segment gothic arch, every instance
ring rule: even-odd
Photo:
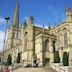
[[[28,48],[28,34],[29,33],[25,32],[24,39],[25,40],[24,42],[25,44],[24,43],[25,47],[25,52]]]
[[[67,30],[66,26],[65,28],[64,26],[63,31]]]
[[[28,32],[25,32],[24,35],[25,38],[26,34],[28,34]]]
[[[53,48],[53,52],[55,52],[56,51],[55,46],[55,41],[52,41]]]
[[[49,51],[49,40],[47,38],[45,41],[45,51]]]
[[[16,39],[18,38],[18,33],[19,32],[15,31],[13,33],[13,38],[17,38]]]
[[[63,31],[64,37],[64,46],[67,47],[68,45],[68,41],[67,30],[68,29],[64,28],[64,33]]]

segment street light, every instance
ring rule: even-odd
[[[5,46],[6,34],[8,25],[8,21],[11,19],[7,16],[4,18],[6,21],[7,26],[6,24],[6,26],[4,39],[3,50],[3,55],[4,57],[4,50]],[[3,61],[3,57],[2,58],[2,63]]]
[[[6,15],[5,19],[7,22],[7,24],[10,19],[8,16],[7,16]]]
[[[5,29],[4,44],[3,44],[3,57],[2,57],[2,63],[3,63],[3,57],[4,57],[4,48],[5,48],[5,43],[6,43],[5,40],[6,40],[6,32],[7,32],[8,22],[10,19],[7,15],[4,19],[6,20],[6,23],[7,25],[6,25],[6,29]],[[3,70],[3,69],[0,69]],[[1,67],[2,68],[2,67]]]
[[[5,36],[4,39],[3,51],[3,57],[4,55],[4,49],[5,45],[6,35],[8,25],[8,21],[11,19],[7,16],[5,18],[7,26],[6,24]]]

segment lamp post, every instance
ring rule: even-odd
[[[4,39],[3,48],[2,60],[2,64],[3,64],[4,52],[5,45],[6,35],[8,25],[8,21],[11,19],[7,16],[4,18],[6,21],[7,26],[6,24],[6,26]],[[3,69],[1,65],[1,72],[3,72]]]
[[[6,41],[5,43],[6,38],[6,34],[8,25],[8,21],[11,19],[7,16],[4,18],[6,21],[7,26],[6,24],[6,26],[4,39],[3,50],[3,58],[4,56],[4,51],[5,45]],[[2,61],[3,63],[3,59],[2,57]]]

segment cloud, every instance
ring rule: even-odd
[[[42,24],[33,24],[38,27],[42,27]]]
[[[3,50],[3,48],[4,38],[5,32],[1,31],[0,32],[0,52],[4,51]]]
[[[43,25],[41,24],[34,24],[35,26],[43,28]],[[47,29],[48,29],[48,25],[44,25],[44,28]]]
[[[5,19],[1,17],[0,18],[0,24],[2,24],[6,23]]]

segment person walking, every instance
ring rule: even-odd
[[[5,72],[10,72],[9,69],[8,65],[6,65]]]

